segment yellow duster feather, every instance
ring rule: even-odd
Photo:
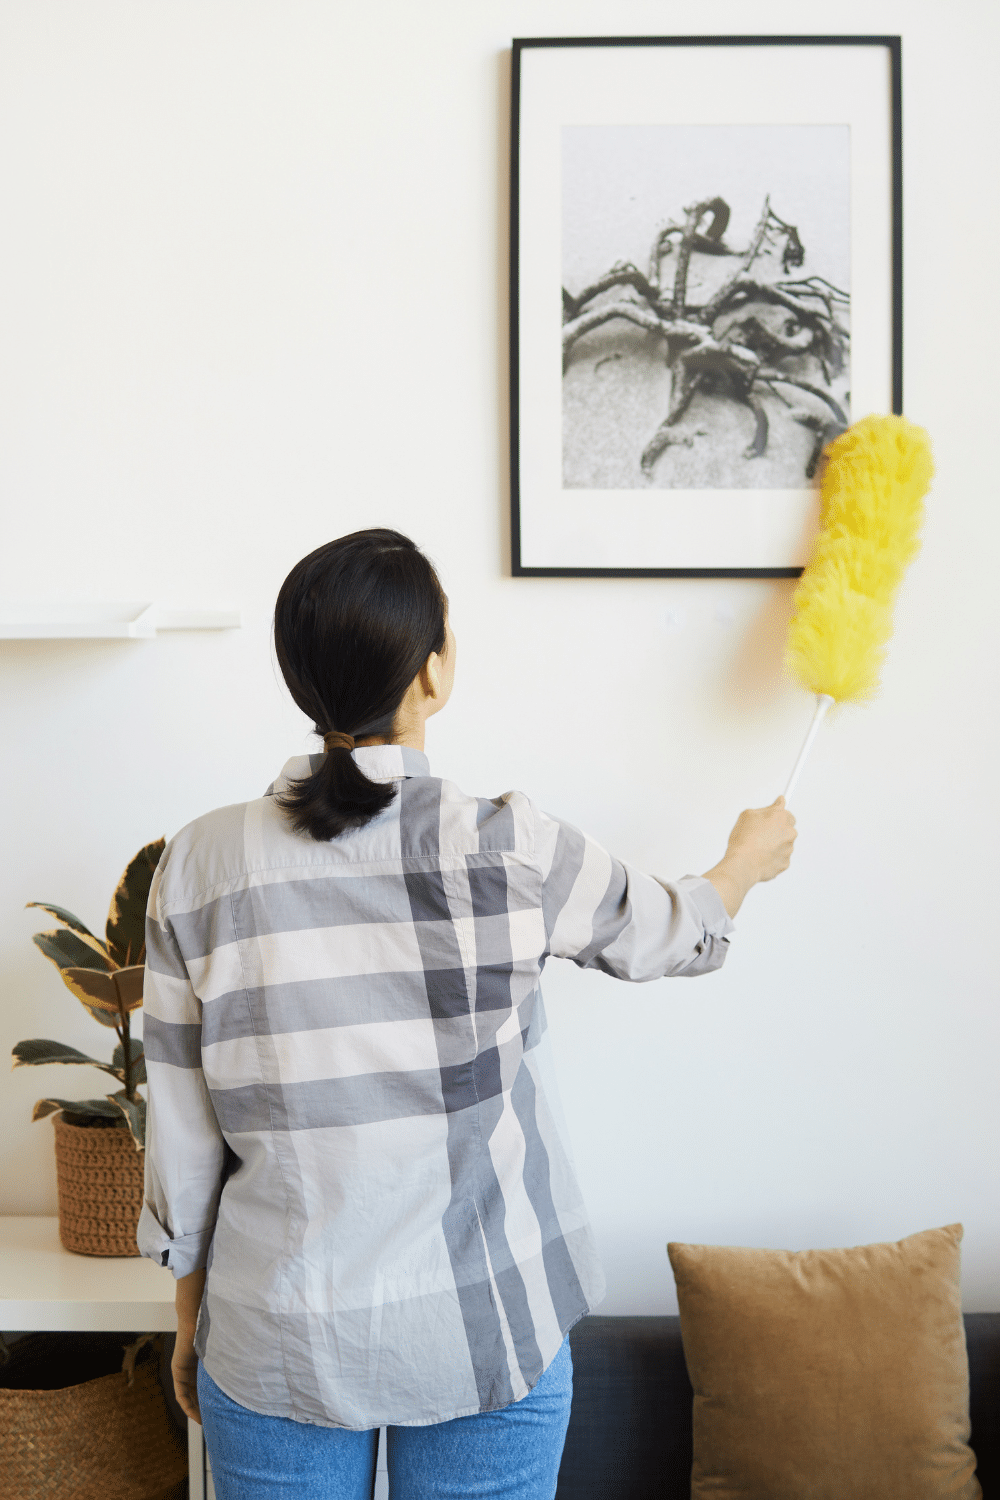
[[[923,499],[934,471],[928,434],[902,417],[870,415],[851,426],[827,447],[821,487],[820,529],[815,548],[794,594],[794,613],[788,633],[786,659],[791,672],[819,698],[816,716],[785,793],[787,799],[822,716],[833,701],[867,699],[874,693],[892,628],[892,608],[906,568],[919,550],[919,530],[923,517]]]

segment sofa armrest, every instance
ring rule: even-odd
[[[622,1500],[626,1497],[657,1496],[657,1500],[690,1500],[692,1449],[692,1390],[684,1360],[678,1317],[655,1316],[611,1317],[589,1315],[571,1329],[570,1340],[574,1369],[573,1407],[558,1481],[557,1500]]]

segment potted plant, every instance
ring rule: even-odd
[[[93,1066],[113,1076],[123,1086],[105,1097],[74,1100],[46,1096],[34,1105],[33,1121],[54,1114],[61,1244],[68,1250],[95,1255],[139,1255],[135,1235],[142,1204],[146,1102],[137,1088],[146,1078],[142,1043],[130,1035],[130,1014],[141,1006],[145,955],[145,917],[152,877],[166,843],[162,838],[143,847],[127,866],[112,899],[104,939],[98,938],[71,912],[47,902],[26,903],[46,911],[64,925],[32,937],[39,950],[56,965],[65,984],[99,1024],[115,1030],[119,1039],[109,1063],[90,1057],[70,1046],[47,1039],[25,1040],[13,1049],[14,1067],[55,1063]]]

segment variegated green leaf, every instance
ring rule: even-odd
[[[92,947],[97,954],[104,958],[108,957],[106,944],[101,940],[95,936],[91,935],[82,936],[82,941]]]
[[[112,1012],[100,1006],[85,996],[82,992],[74,991],[85,1007],[94,1019],[105,1027],[117,1029],[120,1021],[117,1011]]]
[[[78,933],[89,939],[102,950],[106,951],[105,944],[99,939],[72,913],[58,905],[42,902],[28,902],[26,908],[37,908],[42,909]]]
[[[57,1098],[47,1098],[40,1100],[35,1104],[32,1116],[33,1121],[43,1118],[59,1110],[78,1116],[83,1115],[93,1115],[108,1118],[117,1117],[121,1112],[105,1098],[78,1100],[68,1100]]]
[[[128,1100],[123,1090],[108,1097],[109,1103],[118,1108],[128,1124],[137,1151],[145,1148],[146,1100],[140,1095],[136,1095],[135,1100]]]
[[[117,1027],[122,1023],[117,991],[112,974],[102,974],[90,969],[68,968],[62,971],[62,977],[67,986],[86,1007],[94,1017],[104,1025]]]
[[[129,1037],[129,1049],[131,1060],[131,1082],[133,1089],[139,1084],[147,1082],[143,1044],[141,1040]],[[113,1062],[117,1071],[117,1075],[124,1083],[124,1052],[120,1042],[114,1049]]]
[[[29,1065],[43,1065],[52,1063],[79,1064],[94,1066],[122,1079],[122,1072],[114,1065],[90,1057],[67,1045],[46,1039],[20,1041],[13,1049],[14,1067]],[[121,1052],[120,1044],[116,1051]]]
[[[132,860],[123,875],[111,903],[106,929],[108,951],[116,964],[123,967],[142,964],[145,954],[145,918],[152,878],[165,846],[165,839],[160,839],[144,846]]]
[[[140,1038],[129,1037],[129,1055],[133,1065],[143,1058],[143,1044]],[[113,1061],[116,1066],[123,1068],[125,1056],[122,1044],[119,1042],[116,1046],[113,1053]]]
[[[114,971],[113,978],[120,1002],[128,1013],[142,1006],[145,964],[135,964]]]
[[[116,966],[103,951],[87,942],[75,932],[65,929],[57,929],[53,931],[35,934],[32,939],[41,952],[62,970],[69,968],[88,969],[107,974]]]

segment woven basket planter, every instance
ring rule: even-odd
[[[136,1364],[131,1387],[124,1372],[103,1375],[62,1389],[0,1389],[0,1490],[5,1500],[181,1500],[186,1492],[187,1458],[186,1443],[171,1419],[160,1383],[158,1359],[148,1358]],[[27,1335],[25,1340],[50,1340],[51,1361],[56,1367],[47,1378],[56,1381],[64,1347],[57,1335]]]
[[[77,1253],[104,1256],[139,1256],[136,1233],[144,1193],[144,1154],[136,1149],[130,1132],[126,1129],[69,1125],[62,1111],[54,1116],[60,1240],[64,1248]]]

